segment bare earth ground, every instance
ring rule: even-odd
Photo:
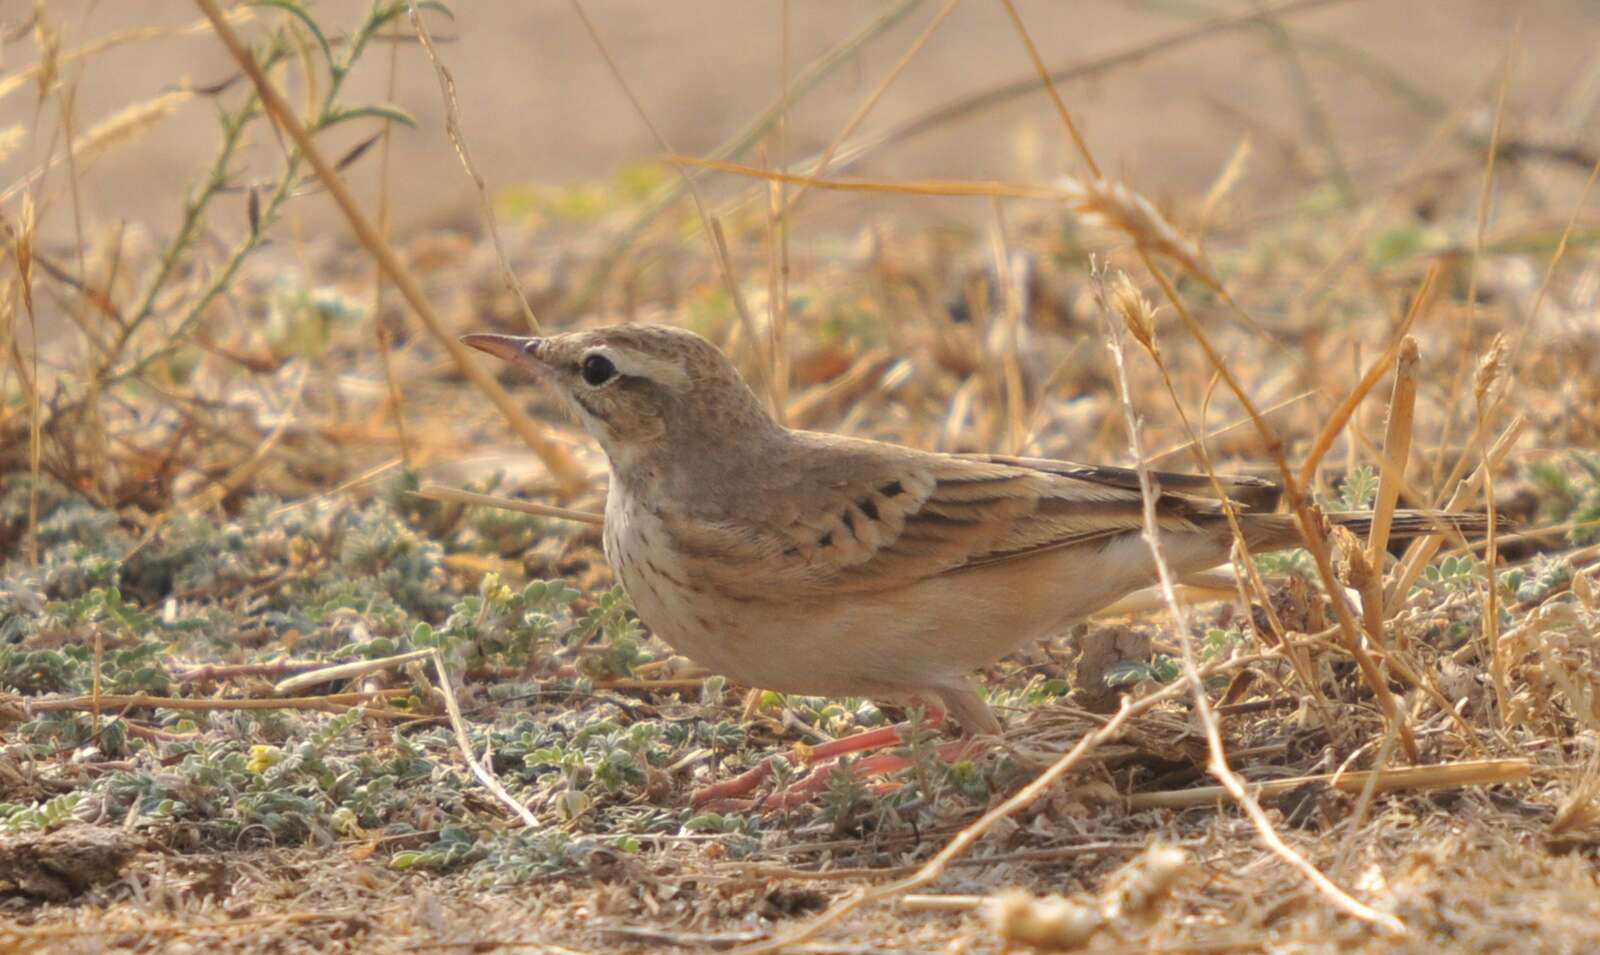
[[[595,526],[417,497],[427,482],[598,512],[604,461],[543,394],[509,373],[500,380],[583,477],[564,488],[375,272],[285,141],[249,105],[247,83],[106,121],[184,80],[216,85],[234,74],[212,35],[138,39],[75,62],[68,53],[143,23],[189,24],[188,4],[48,4],[35,31],[27,4],[5,5],[8,75],[22,76],[60,32],[56,69],[1,94],[8,158],[0,420],[0,945],[38,951],[654,951],[728,949],[792,933],[852,893],[908,875],[1128,703],[1178,685],[1181,633],[1157,604],[1119,610],[982,674],[1008,734],[999,753],[951,767],[930,758],[931,733],[906,747],[915,767],[884,784],[838,783],[814,807],[688,806],[697,785],[899,716],[865,701],[755,695],[700,672],[638,626],[605,566]],[[1267,826],[1339,889],[1320,889],[1264,844],[1260,829],[1210,786],[1204,727],[1183,692],[1142,712],[922,886],[864,906],[791,951],[991,953],[1041,938],[1091,951],[1593,951],[1600,940],[1596,845],[1600,783],[1600,549],[1600,221],[1584,188],[1597,159],[1598,20],[1584,3],[1345,3],[1103,67],[1061,89],[1102,167],[1155,204],[1092,220],[1054,202],[814,191],[795,209],[784,342],[790,423],[946,450],[1009,450],[1088,461],[1128,462],[1129,439],[1090,261],[1123,270],[1152,301],[1161,364],[1128,338],[1130,390],[1143,445],[1165,468],[1192,469],[1181,406],[1222,470],[1279,476],[1265,441],[1135,252],[1144,243],[1298,468],[1332,422],[1331,445],[1306,490],[1328,510],[1368,505],[1378,487],[1394,375],[1386,366],[1348,420],[1339,406],[1408,326],[1420,352],[1406,498],[1497,511],[1516,523],[1493,552],[1446,540],[1363,641],[1384,677],[1365,681],[1307,552],[1257,559],[1267,588],[1196,602],[1191,625],[1232,768],[1260,784]],[[728,240],[736,302],[687,200],[645,218],[675,181],[567,4],[458,4],[456,25],[435,20],[516,272],[547,329],[621,320],[676,322],[715,338],[758,380],[769,326],[777,254],[765,186],[725,172],[701,180]],[[432,69],[402,45],[393,98],[420,122],[362,153],[345,170],[371,208],[389,207],[401,257],[452,331],[526,328],[448,145]],[[707,154],[764,107],[778,88],[776,5],[708,4],[656,10],[595,3],[590,13],[652,118],[683,153]],[[1084,168],[1047,99],[1036,92],[867,153],[839,177],[1049,182]],[[1033,75],[1001,4],[961,4],[860,129],[869,138],[965,95]],[[1246,7],[1019,3],[1048,68],[1080,64]],[[925,2],[794,105],[792,154],[824,149],[938,10]],[[435,649],[459,698],[469,744],[537,823],[527,828],[467,770],[432,661],[411,659],[274,695],[273,683],[333,663],[385,659]],[[302,109],[331,86],[306,23],[269,10],[238,26],[265,56],[284,39],[276,77]],[[793,73],[895,5],[793,4]],[[348,108],[386,98],[391,45],[366,47],[337,101]],[[329,1],[313,11],[328,38],[350,38],[368,4]],[[367,114],[318,135],[336,158],[381,129]],[[1048,917],[1068,907],[1097,926],[1079,939]],[[738,159],[759,166],[782,148],[772,132]],[[1330,783],[1325,774],[1372,771],[1373,789]],[[70,139],[91,146],[27,182]],[[1414,756],[1375,691],[1397,698]],[[1338,910],[1335,890],[1370,908],[1359,918]],[[1470,473],[1500,443],[1489,485]],[[1345,548],[1339,582],[1362,584]]]

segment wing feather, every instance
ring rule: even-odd
[[[796,454],[796,461],[822,461],[822,467],[788,469],[791,494],[768,493],[765,500],[805,501],[805,506],[767,506],[758,520],[749,519],[750,507],[741,507],[739,521],[724,512],[665,521],[693,580],[736,599],[755,600],[887,591],[926,579],[1069,547],[1088,545],[1142,529],[1142,505],[1136,473],[1128,469],[1091,467],[1051,460],[919,452],[890,445],[800,435],[828,442],[827,453]],[[1157,512],[1164,531],[1194,531],[1221,513],[1209,478],[1161,473]],[[1233,478],[1222,486],[1242,509],[1254,509],[1269,500],[1276,488],[1256,478]]]

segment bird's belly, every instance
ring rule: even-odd
[[[665,528],[645,510],[631,508],[620,514],[607,507],[606,553],[641,620],[661,639],[698,664],[747,686],[815,695],[875,695],[947,685],[1027,643],[1050,636],[1154,578],[1144,542],[1132,537],[1091,553],[1062,551],[1031,560],[938,577],[886,592],[842,592],[800,601],[775,592],[769,600],[716,593],[672,557]],[[1171,541],[1168,554],[1184,550],[1178,541]]]
[[[1045,554],[1036,559],[943,576],[885,592],[842,592],[808,600],[739,601],[693,593],[683,602],[696,626],[679,630],[651,624],[663,638],[694,661],[747,685],[789,692],[823,695],[874,695],[946,685],[1024,645],[1064,632],[1069,626],[1155,578],[1145,542],[1132,536],[1091,552]],[[1190,555],[1186,541],[1172,540],[1167,549],[1181,568],[1217,560],[1210,553]]]

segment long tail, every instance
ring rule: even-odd
[[[1488,517],[1482,513],[1447,513],[1438,511],[1400,510],[1394,513],[1391,528],[1391,537],[1398,539],[1458,532],[1466,537],[1481,537],[1488,532]],[[1291,514],[1247,514],[1240,517],[1251,549],[1269,550],[1298,546],[1301,542],[1300,530]],[[1349,528],[1354,534],[1365,535],[1370,531],[1374,514],[1369,511],[1354,512],[1332,512],[1325,515],[1332,524]],[[1508,529],[1514,525],[1502,517],[1498,522],[1498,529]]]

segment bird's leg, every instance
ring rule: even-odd
[[[941,725],[946,717],[942,709],[930,709],[921,723],[898,723],[815,745],[797,745],[798,752],[789,760],[809,764],[910,741],[914,729]],[[756,789],[774,772],[772,760],[765,760],[732,778],[690,792],[690,806],[700,806],[744,795]],[[801,805],[823,791],[839,766],[820,766],[803,779],[762,801],[762,805],[773,809]],[[854,776],[876,776],[883,773],[897,773],[913,762],[897,753],[879,753],[853,762],[848,770]],[[934,752],[948,763],[977,755],[992,746],[992,737],[978,736],[941,744]]]
[[[796,747],[799,762],[809,764],[858,752],[906,743],[910,740],[913,724],[909,721],[836,739],[814,746],[802,744]],[[716,800],[745,795],[758,787],[771,773],[771,760],[765,760],[740,775],[696,790],[690,797],[691,806],[700,806]],[[910,764],[902,757],[886,754],[858,761],[851,770],[859,775],[894,771]],[[945,718],[944,710],[930,709],[919,725],[924,728],[940,726]],[[880,769],[874,761],[885,760]],[[807,780],[817,776],[820,770],[809,775]]]
[[[763,808],[780,809],[801,805],[812,800],[827,788],[835,774],[842,769],[838,764],[818,768],[794,784],[773,794],[761,803]],[[863,758],[843,770],[859,777],[896,772],[914,766],[914,760],[894,753],[884,753]],[[994,745],[995,737],[968,737],[942,744],[934,750],[937,758],[949,764],[979,755]]]
[[[929,709],[919,723],[907,721],[833,740],[814,746],[799,748],[800,758],[807,763],[815,763],[822,760],[908,742],[915,727],[934,728],[942,725],[945,719],[945,711],[938,709]]]

